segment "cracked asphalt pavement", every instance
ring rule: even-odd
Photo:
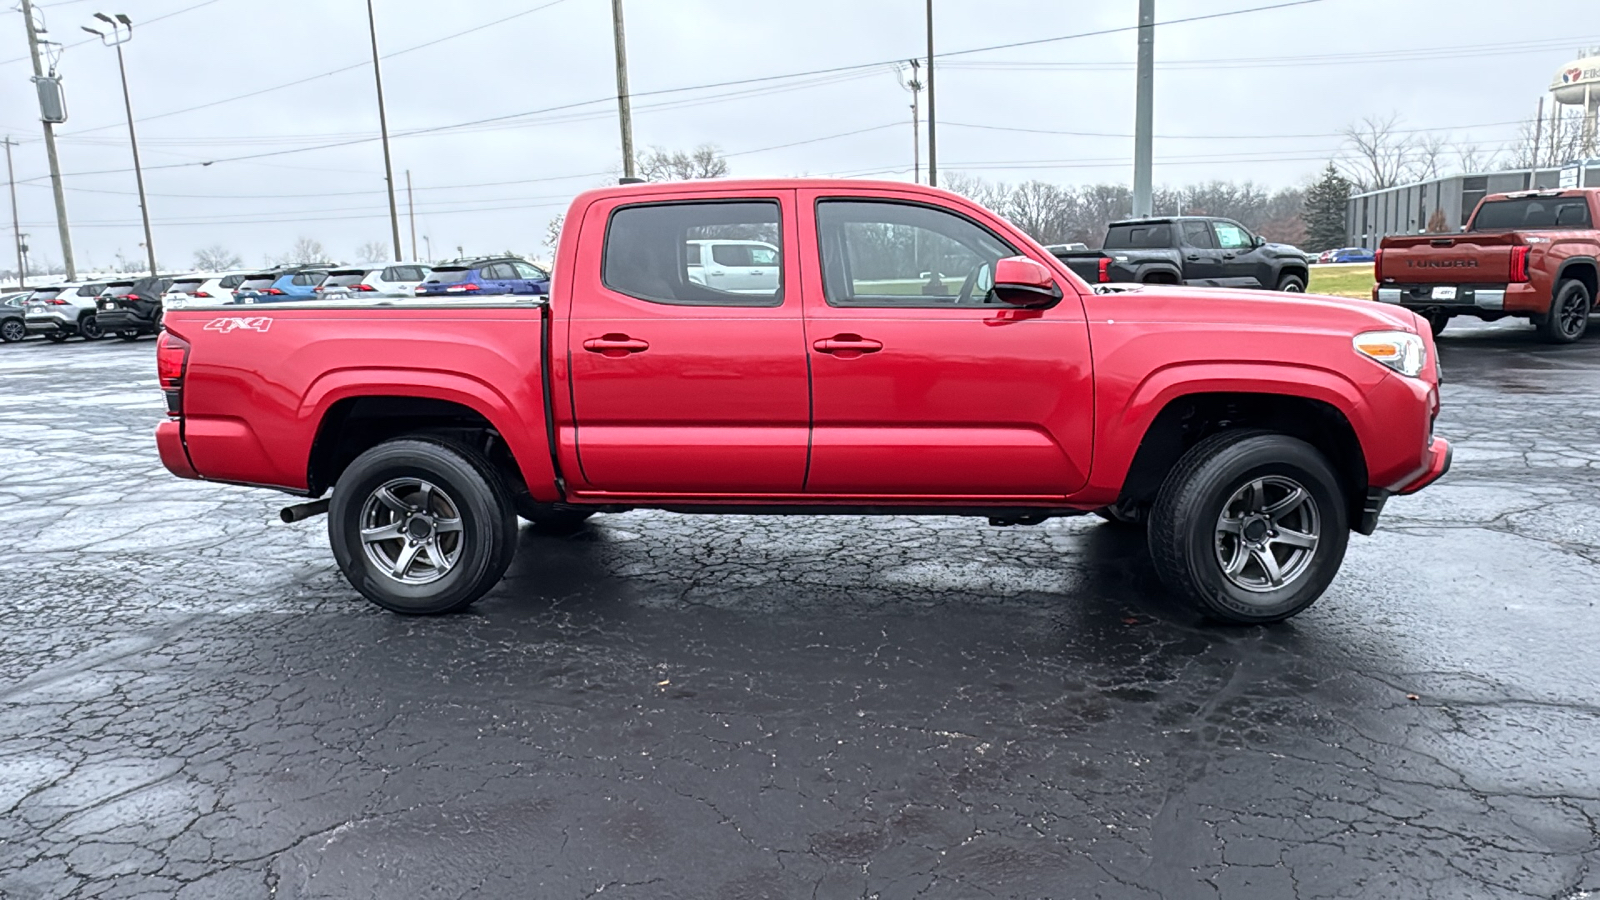
[[[509,578],[466,615],[406,620],[366,604],[337,574],[321,521],[277,523],[285,495],[173,479],[159,465],[150,432],[162,413],[150,342],[0,347],[0,517],[11,551],[0,557],[0,898],[43,898],[839,898],[1586,898],[1600,889],[1600,335],[1568,348],[1539,345],[1526,325],[1455,323],[1442,341],[1445,405],[1439,431],[1456,442],[1455,470],[1428,492],[1394,501],[1374,538],[1354,537],[1344,570],[1322,602],[1283,627],[1212,627],[1167,596],[1148,569],[1141,539],[1087,517],[1010,530],[958,518],[691,517],[651,512],[601,516],[575,537],[523,533]]]

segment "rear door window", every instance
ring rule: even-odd
[[[607,227],[601,280],[608,289],[647,302],[679,305],[764,307],[782,305],[784,289],[782,269],[774,262],[770,272],[721,284],[708,284],[714,278],[699,265],[701,259],[690,255],[691,242],[711,239],[760,241],[775,247],[781,246],[779,202],[773,201],[690,202],[662,203],[621,207],[612,213]]]
[[[1103,249],[1159,249],[1171,247],[1173,243],[1172,227],[1166,223],[1148,224],[1114,225],[1109,230],[1103,245]]]
[[[1181,228],[1184,239],[1186,245],[1197,249],[1216,249],[1217,245],[1213,237],[1211,229],[1206,222],[1195,221],[1182,223]]]

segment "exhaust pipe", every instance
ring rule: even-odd
[[[281,510],[279,516],[284,523],[295,523],[329,511],[330,499],[323,499],[317,501],[286,507]]]

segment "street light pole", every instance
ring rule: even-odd
[[[896,65],[896,72],[900,76],[902,86],[912,93],[912,105],[914,183],[921,183],[921,155],[919,97],[924,86],[919,77],[920,69],[922,64],[920,59],[913,58],[907,61],[911,74],[909,80],[905,78],[905,70]]]
[[[626,46],[622,0],[612,0],[616,73],[623,160],[623,178],[629,182],[636,179],[631,113],[631,106],[627,67]]]
[[[397,261],[403,258],[395,184],[393,176],[389,136],[381,75],[381,69],[376,32],[375,15],[372,0],[367,0],[374,72],[384,159],[386,184],[391,220],[394,254]]]
[[[928,97],[928,168],[929,186],[937,186],[936,119],[935,110],[934,63],[933,0],[926,0],[927,64],[926,86]]]
[[[134,118],[131,107],[131,99],[126,74],[122,45],[131,40],[132,22],[127,16],[119,13],[114,18],[104,13],[96,13],[94,17],[106,23],[110,29],[109,33],[85,26],[84,30],[101,38],[102,42],[116,50],[123,93],[143,227],[149,268],[151,276],[157,275],[157,263],[137,141]]]
[[[1133,215],[1146,218],[1153,214],[1153,48],[1155,20],[1154,0],[1140,0],[1137,45],[1136,113],[1134,161]]]
[[[411,173],[409,169],[405,172],[407,184],[408,213],[410,232],[411,260],[417,259],[417,239],[414,204],[414,197],[412,187]]]

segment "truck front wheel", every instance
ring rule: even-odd
[[[331,499],[328,522],[330,541],[336,560],[351,584],[372,602],[396,613],[419,615],[448,613],[466,608],[495,585],[509,566],[516,543],[516,521],[510,496],[488,461],[469,447],[430,438],[400,438],[379,445],[358,456],[340,476]]]
[[[1149,543],[1153,561],[1162,582],[1212,617],[1235,624],[1266,624],[1290,618],[1315,602],[1332,582],[1342,562],[1348,539],[1346,503],[1336,474],[1322,453],[1298,438],[1260,431],[1231,431],[1209,437],[1187,452],[1164,481],[1150,514]]]

